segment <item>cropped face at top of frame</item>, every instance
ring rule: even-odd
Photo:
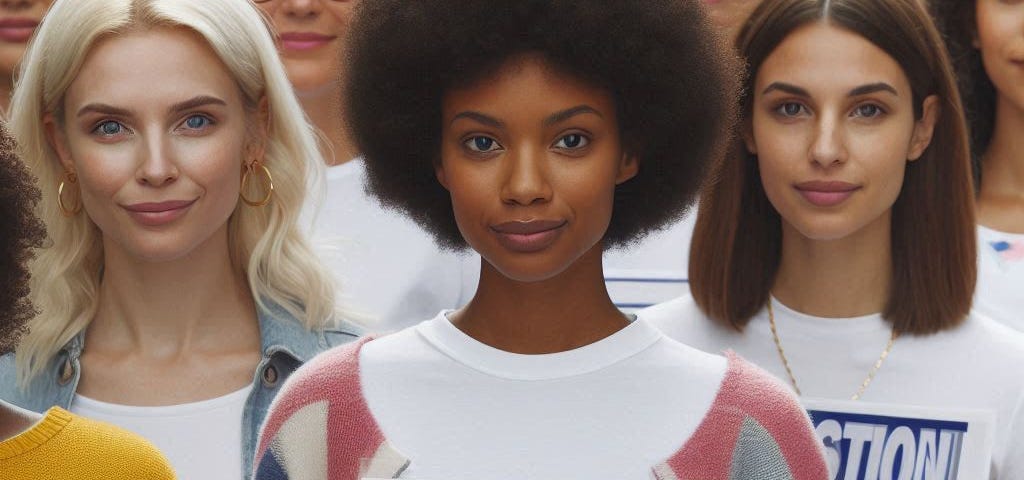
[[[49,112],[44,120],[50,142],[57,152],[64,170],[76,174],[77,183],[69,185],[80,194],[84,212],[102,231],[105,256],[117,255],[149,261],[166,261],[186,256],[208,241],[226,241],[226,223],[238,202],[243,164],[262,158],[262,146],[252,141],[243,96],[232,74],[200,36],[185,29],[153,28],[108,37],[94,45],[64,97],[63,118],[57,119]]]
[[[0,1],[0,74],[9,77],[14,73],[26,49],[28,42],[53,0],[22,0],[18,1]]]
[[[443,100],[441,161],[436,169],[438,180],[449,191],[458,228],[469,245],[505,277],[524,282],[545,280],[561,273],[587,252],[602,252],[600,242],[610,224],[615,187],[637,174],[637,162],[623,152],[613,99],[611,93],[553,69],[538,56],[526,55],[511,58],[494,74],[464,88],[448,91]]]
[[[273,22],[277,37],[279,52],[291,82],[299,96],[316,93],[326,88],[330,94],[338,84],[346,38],[357,0],[257,0],[257,4]]]
[[[976,9],[977,35],[974,46],[980,50],[986,72],[997,90],[1000,101],[1004,101],[1018,111],[1024,111],[1024,0],[976,0]]]
[[[922,118],[915,119],[911,86],[901,66],[885,52],[858,34],[820,22],[796,29],[764,60],[755,77],[750,127],[747,137],[748,151],[756,154],[765,193],[783,219],[784,229],[793,229],[806,238],[814,240],[833,240],[847,237],[870,228],[888,228],[891,209],[901,190],[907,163],[918,159],[929,143],[938,114],[937,97],[926,98]]]

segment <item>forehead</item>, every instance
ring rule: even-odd
[[[230,71],[200,35],[186,28],[148,28],[107,37],[98,41],[90,51],[66,94],[65,100],[68,105],[91,102],[99,102],[115,105],[128,105],[139,106],[172,104],[201,94],[216,95],[229,102],[241,100],[241,93]]]
[[[910,92],[909,82],[901,66],[883,50],[858,34],[843,28],[823,23],[815,23],[795,30],[786,37],[764,61],[757,72],[755,85],[757,94],[766,86],[775,82],[791,83],[806,89],[812,93],[840,93],[844,95],[852,88],[870,83],[885,82],[896,88],[899,93]]]
[[[446,117],[466,108],[512,110],[522,110],[529,106],[541,106],[545,110],[558,110],[584,104],[601,111],[614,112],[614,100],[606,89],[558,69],[538,55],[525,54],[511,57],[492,73],[466,86],[452,89],[445,93],[443,103]]]

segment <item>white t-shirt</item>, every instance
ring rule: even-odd
[[[997,231],[978,225],[978,251],[979,255],[978,270],[978,278],[973,306],[976,311],[1024,332],[1024,234],[1014,234]]]
[[[603,340],[571,351],[541,355],[520,355],[494,349],[462,333],[442,314],[420,325],[366,344],[359,355],[363,393],[372,414],[391,445],[413,462],[401,478],[438,480],[452,478],[481,479],[650,478],[650,469],[676,452],[694,432],[713,401],[726,372],[726,358],[704,353],[670,340],[642,318]]]
[[[311,239],[315,251],[335,278],[339,304],[347,311],[366,318],[363,322],[373,331],[397,330],[433,317],[441,310],[457,308],[468,302],[474,294],[479,274],[479,257],[474,253],[458,254],[440,250],[431,235],[400,213],[383,208],[376,199],[365,191],[366,173],[363,159],[357,158],[326,170],[326,196],[312,225]],[[307,208],[306,217],[312,216]]]
[[[658,232],[653,233],[634,245],[604,252],[604,271],[606,284],[610,297],[619,309],[628,312],[633,312],[689,293],[688,278],[688,261],[690,244],[696,217],[696,207],[688,215]]]
[[[887,358],[861,397],[862,401],[894,404],[987,410],[995,412],[996,432],[992,477],[1007,480],[1024,479],[1024,354],[1024,336],[983,316],[972,315],[964,324],[954,329],[927,336],[903,335],[896,340]],[[891,337],[891,326],[879,315],[840,319],[812,317],[793,310],[773,299],[774,315],[779,339],[802,394],[808,397],[848,400],[855,393],[886,347]],[[709,352],[730,349],[790,384],[770,330],[766,308],[753,317],[742,333],[708,319],[689,295],[640,312],[671,338]]]
[[[166,456],[179,478],[183,480],[216,480],[244,478],[242,470],[242,426],[243,412],[252,384],[240,390],[220,397],[202,401],[177,405],[152,407],[119,405],[98,401],[76,394],[71,405],[71,412],[87,418],[107,422],[135,433],[149,440]]]

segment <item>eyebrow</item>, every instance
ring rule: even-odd
[[[203,95],[172,105],[167,111],[172,114],[202,106],[214,104],[227,106],[227,102],[217,97]],[[112,106],[107,104],[99,103],[92,103],[84,106],[77,112],[76,116],[80,117],[88,113],[96,113],[121,116],[130,116],[130,111],[126,109]]]
[[[593,114],[603,118],[603,115],[595,109],[586,105],[579,105],[555,113],[544,119],[543,125],[548,126],[564,121],[575,116],[587,113]],[[467,111],[458,113],[454,116],[451,122],[452,123],[461,118],[467,118],[495,128],[504,128],[505,124],[499,120],[482,113],[474,111]]]
[[[853,97],[878,92],[888,92],[899,97],[897,90],[886,82],[877,82],[860,86],[849,91],[848,96]],[[811,97],[806,89],[790,84],[782,82],[773,82],[762,92],[762,96],[772,91],[780,91],[798,96]]]

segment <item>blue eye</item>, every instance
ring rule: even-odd
[[[210,119],[204,116],[198,115],[194,115],[187,118],[184,123],[185,127],[195,130],[201,129],[208,126],[212,123]]]
[[[584,147],[589,144],[589,139],[581,134],[569,134],[561,137],[555,145],[556,148],[571,149],[576,149]]]
[[[103,122],[96,126],[93,132],[105,136],[114,136],[120,134],[124,130],[124,126],[118,122],[112,120],[108,120]]]
[[[500,149],[500,145],[492,138],[483,136],[477,136],[469,139],[464,142],[465,146],[472,151],[477,152],[491,152]]]

